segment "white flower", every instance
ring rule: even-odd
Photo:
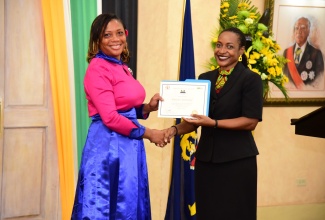
[[[261,74],[261,79],[264,80],[268,78],[268,76],[264,73]]]
[[[268,60],[266,56],[263,56],[263,63],[266,64]]]
[[[254,20],[253,22],[253,19],[249,18],[246,18],[245,21],[244,21],[246,26],[248,26],[252,24],[253,24]]]

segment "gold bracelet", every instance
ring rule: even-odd
[[[176,131],[175,135],[174,136],[178,135],[178,127],[177,129],[176,125],[174,125],[170,127],[174,127]]]

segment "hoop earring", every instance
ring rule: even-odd
[[[242,60],[242,55],[240,55],[238,59],[239,62],[243,61]]]

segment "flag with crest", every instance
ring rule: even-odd
[[[179,136],[175,136],[174,141],[174,146],[172,172],[172,176],[168,199],[167,208],[165,218],[165,220],[196,220],[196,211],[194,191],[194,179],[195,159],[194,155],[197,145],[197,132],[193,130],[193,132]],[[195,79],[194,52],[192,30],[190,0],[186,0],[184,11],[182,42],[180,63],[179,78],[180,81],[184,81],[187,79]],[[180,123],[182,119],[176,119],[176,124]]]

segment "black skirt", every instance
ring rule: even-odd
[[[195,169],[195,186],[196,210],[197,220],[256,220],[257,198],[257,167],[256,156],[223,163],[214,163],[204,162],[196,160]]]

